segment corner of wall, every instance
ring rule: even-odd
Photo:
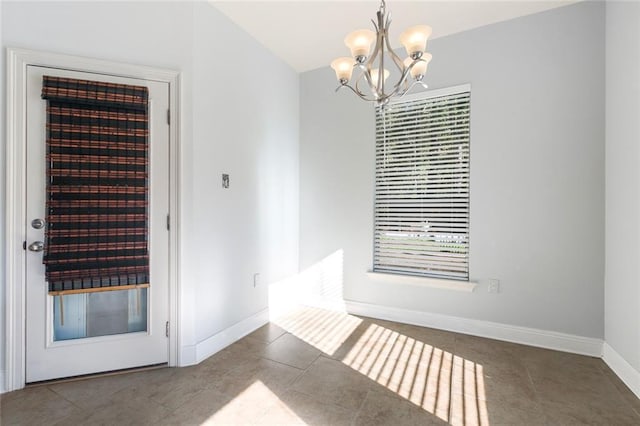
[[[640,399],[640,372],[634,368],[617,352],[607,343],[605,342],[603,346],[603,359],[605,362],[613,371],[631,390]]]
[[[0,241],[5,241],[5,213],[6,201],[5,185],[6,155],[5,147],[6,147],[5,135],[4,131],[0,133],[0,163],[3,169],[3,173],[0,173]],[[0,292],[0,343],[0,374],[0,393],[5,392],[5,383],[4,378],[6,343],[5,333],[6,291],[6,284]],[[2,25],[3,7],[3,2],[0,0],[0,74],[5,76],[5,57],[6,53],[2,31],[5,25]],[[6,97],[4,96],[5,90],[6,78],[0,78],[0,129],[6,129],[5,116],[5,107]],[[6,271],[4,243],[0,245],[0,271]]]
[[[637,118],[640,108],[640,5],[636,2],[607,1],[605,5],[605,162],[605,285],[604,289],[605,331],[604,360],[635,394],[640,398],[640,291],[637,284],[640,277],[640,268],[637,261],[640,250],[640,221],[638,217],[640,210],[640,174],[638,170],[640,149],[636,143],[640,134]]]
[[[191,364],[197,364],[240,339],[251,333],[269,322],[269,308],[262,310],[255,314],[198,343],[195,347],[195,356]]]

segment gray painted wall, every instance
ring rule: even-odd
[[[470,278],[480,283],[474,294],[370,280],[366,274],[372,264],[372,215],[374,167],[373,108],[346,92],[332,93],[337,84],[329,67],[301,74],[300,218],[300,266],[303,271],[335,252],[343,249],[343,280],[344,298],[355,301],[464,317],[598,338],[603,338],[604,222],[604,3],[585,2],[433,40],[428,49],[434,54],[426,80],[433,89],[471,82],[471,195]],[[498,295],[487,293],[487,278],[500,278],[502,290]]]
[[[605,307],[605,341],[634,368],[640,372],[640,119],[640,3],[607,1],[606,14],[606,230]]]

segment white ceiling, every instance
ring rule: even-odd
[[[297,71],[302,72],[326,66],[335,58],[349,54],[343,42],[345,35],[354,29],[367,28],[372,29],[371,19],[375,18],[380,0],[348,1],[343,0],[321,1],[300,0],[294,1],[281,1],[209,0],[213,5]],[[392,45],[398,47],[398,36],[407,27],[419,24],[427,24],[433,28],[432,39],[501,21],[558,7],[572,3],[577,0],[535,1],[516,0],[502,1],[472,0],[468,1],[401,1],[387,0],[387,10],[391,12],[393,21],[390,30]]]

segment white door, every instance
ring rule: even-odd
[[[169,294],[168,279],[168,253],[169,242],[166,220],[169,209],[169,127],[167,119],[169,88],[167,83],[33,66],[27,66],[27,151],[26,155],[27,203],[26,254],[26,383],[168,362],[168,340],[165,329],[168,319]],[[38,251],[37,242],[45,242],[45,229],[32,224],[33,219],[45,219],[46,185],[46,101],[41,98],[44,75],[49,76],[143,86],[149,88],[149,187],[148,204],[149,287],[122,290],[58,295],[51,295],[45,278],[42,252]]]

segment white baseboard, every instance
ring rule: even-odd
[[[346,301],[347,312],[357,315],[439,329],[516,343],[590,356],[597,357],[602,357],[603,340],[585,337],[550,331],[510,325],[505,324],[410,310],[351,301]]]
[[[603,359],[605,362],[613,371],[632,391],[640,399],[640,372],[632,366],[616,351],[607,343],[605,342],[603,346]]]
[[[196,351],[196,345],[190,345],[186,346],[182,346],[180,350],[180,356],[179,360],[178,367],[185,367],[197,364]]]
[[[0,370],[0,394],[1,394],[6,392],[5,379],[5,374],[4,370]]]
[[[252,332],[269,322],[269,309],[267,308],[243,320],[214,335],[199,343],[195,347],[195,360],[194,364],[200,363],[207,358]]]
[[[307,306],[333,311],[345,312],[347,311],[346,302],[343,300],[338,300],[320,297],[307,297],[301,299],[300,304]]]

